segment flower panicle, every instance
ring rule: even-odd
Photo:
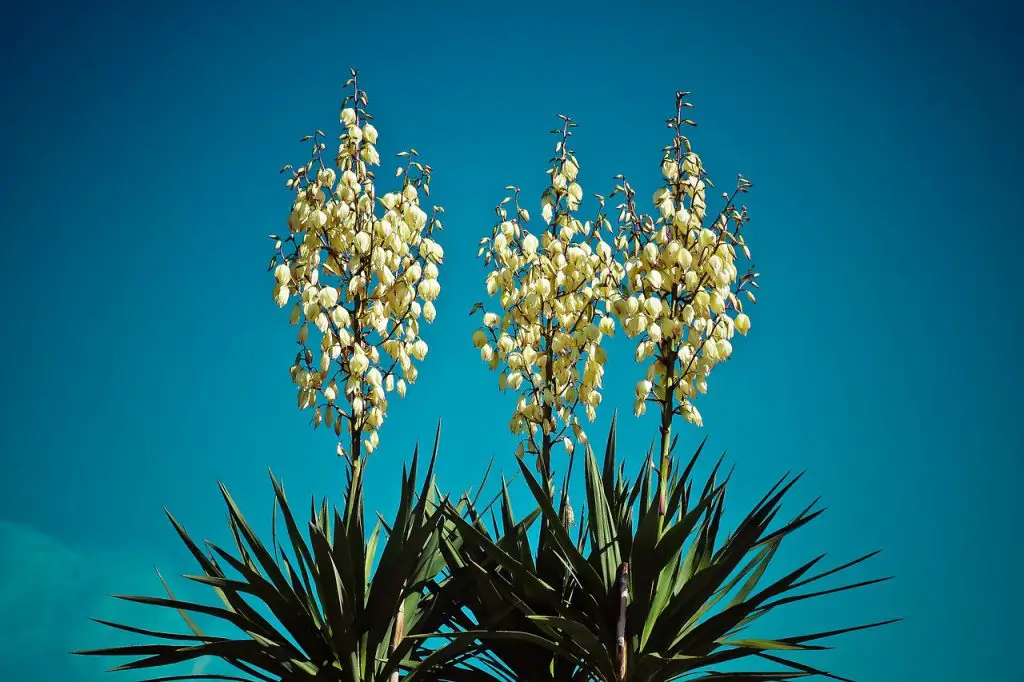
[[[281,308],[291,305],[290,322],[298,327],[297,342],[300,348],[290,371],[300,409],[312,409],[314,429],[324,423],[339,436],[346,430],[351,440],[348,456],[371,453],[379,444],[378,432],[386,415],[391,392],[402,396],[418,376],[417,363],[424,360],[429,349],[422,335],[422,322],[433,322],[441,287],[437,276],[445,253],[432,234],[441,228],[442,208],[434,206],[428,215],[421,202],[428,195],[432,169],[419,161],[415,150],[398,155],[406,161],[395,174],[402,178],[400,188],[380,194],[372,168],[379,166],[378,132],[365,108],[369,102],[354,70],[339,114],[342,130],[334,163],[325,159],[326,141],[322,130],[303,139],[312,142],[311,160],[302,168],[284,167],[291,172],[285,184],[294,194],[285,237],[276,237],[271,265],[275,280],[272,297]]]
[[[520,202],[520,190],[513,186],[506,188],[513,193],[496,206],[497,221],[490,236],[481,239],[478,252],[488,271],[484,282],[488,296],[497,299],[500,312],[487,311],[481,303],[482,321],[472,340],[489,368],[498,372],[498,388],[518,395],[509,429],[523,438],[520,450],[541,455],[538,465],[545,475],[550,449],[558,442],[569,450],[588,441],[578,411],[593,420],[600,402],[606,354],[601,342],[616,330],[607,302],[614,295],[621,270],[603,233],[612,227],[604,214],[603,198],[596,219],[582,221],[578,215],[584,196],[579,180],[580,164],[567,142],[575,125],[568,117],[561,117],[563,124],[551,163],[546,172],[550,179],[540,198],[540,213],[543,225],[536,231],[530,229],[530,213]]]

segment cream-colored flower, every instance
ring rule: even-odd
[[[665,179],[671,182],[677,181],[679,174],[679,166],[678,162],[668,157],[662,164],[662,173]]]
[[[530,257],[536,254],[539,244],[538,239],[532,234],[527,233],[523,238],[522,243],[524,252]]]
[[[320,306],[325,309],[331,309],[337,304],[338,298],[338,290],[333,287],[325,287],[319,291],[319,298]]]
[[[290,291],[288,285],[278,284],[274,290],[274,298],[279,307],[284,307],[288,302],[290,295]]]
[[[360,376],[369,368],[369,361],[366,355],[360,352],[357,352],[352,355],[349,362],[349,367],[350,373],[354,376]]]

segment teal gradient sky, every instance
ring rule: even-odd
[[[319,127],[334,135],[347,68],[360,68],[380,134],[386,186],[396,151],[414,146],[435,169],[432,198],[448,208],[437,322],[424,334],[432,350],[406,400],[394,403],[368,474],[370,509],[392,510],[400,464],[443,416],[441,483],[453,491],[476,483],[492,455],[506,472],[515,467],[507,424],[512,404],[471,348],[469,306],[484,293],[475,242],[488,232],[505,184],[518,183],[536,209],[557,112],[573,115],[584,191],[608,193],[619,171],[650,197],[675,89],[691,90],[699,127],[691,137],[713,179],[728,187],[737,171],[754,181],[748,237],[763,280],[752,328],[699,402],[707,428],[683,433],[687,449],[704,435],[737,466],[731,513],[747,508],[785,470],[807,470],[794,502],[821,496],[830,509],[782,553],[792,563],[827,551],[837,562],[880,547],[885,552],[859,575],[896,574],[892,584],[778,618],[779,625],[803,631],[898,615],[902,624],[843,639],[808,661],[864,681],[1019,680],[1022,446],[1019,281],[1022,120],[1020,16],[1010,3],[942,1],[519,3],[180,2],[18,3],[2,12],[0,59],[0,187],[5,225],[1,371],[6,399],[0,418],[0,678],[68,682],[109,679],[95,660],[71,660],[63,651],[119,641],[85,622],[86,616],[147,618],[104,597],[111,592],[158,592],[151,563],[172,575],[194,570],[160,511],[165,504],[198,536],[224,538],[225,524],[215,482],[223,479],[252,518],[270,521],[269,465],[296,499],[339,492],[343,475],[330,436],[308,429],[287,376],[295,332],[271,300],[267,233],[283,230],[290,199],[276,170],[307,155],[298,138]],[[623,415],[619,438],[635,466],[655,433],[653,419],[632,419],[631,390],[640,373],[624,343],[616,342],[594,440],[601,444],[614,408]]]

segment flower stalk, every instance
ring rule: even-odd
[[[627,666],[628,656],[626,634],[626,625],[629,594],[629,568],[628,563],[622,563],[619,568],[618,584],[619,590],[619,609],[616,627],[616,665],[617,678],[619,682],[625,682],[627,674]]]

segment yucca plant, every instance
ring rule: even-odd
[[[741,176],[717,217],[707,213],[708,177],[682,130],[695,124],[684,115],[686,92],[676,93],[672,143],[661,151],[662,186],[652,195],[658,216],[641,214],[634,190],[621,174],[610,197],[620,196],[616,229],[600,194],[594,220],[581,220],[580,165],[569,144],[576,123],[563,115],[539,211],[544,224],[535,234],[517,188],[497,206],[493,233],[480,241],[490,302],[473,305],[484,314],[472,340],[503,390],[518,396],[508,426],[520,439],[516,460],[537,507],[517,520],[508,483],[502,480],[495,513],[467,494],[452,503],[438,493],[431,477],[438,441],[419,492],[416,453],[402,477],[401,503],[392,525],[381,522],[367,535],[362,487],[364,465],[377,446],[392,392],[403,397],[429,351],[420,322],[433,322],[444,250],[434,238],[443,208],[422,209],[433,171],[410,149],[395,174],[402,186],[387,193],[377,180],[377,134],[357,72],[352,70],[339,116],[343,129],[334,163],[325,158],[326,134],[317,129],[307,163],[283,168],[292,198],[286,234],[273,236],[273,298],[298,328],[296,354],[290,370],[300,409],[312,409],[311,425],[332,429],[349,472],[341,511],[313,504],[308,528],[299,527],[276,478],[272,542],[265,546],[222,486],[235,548],[200,547],[172,516],[171,522],[203,571],[189,579],[214,588],[221,607],[179,600],[164,582],[168,597],[120,597],[180,613],[190,632],[174,634],[105,621],[110,626],[154,641],[78,653],[133,658],[117,669],[158,669],[212,656],[236,668],[238,675],[172,673],[158,679],[396,682],[558,681],[781,680],[817,674],[842,679],[787,657],[787,653],[819,649],[818,640],[881,623],[824,632],[758,638],[741,633],[766,614],[788,604],[873,584],[880,579],[809,591],[805,588],[860,563],[872,554],[815,574],[818,557],[771,581],[764,580],[783,539],[822,513],[813,506],[780,522],[781,504],[799,477],[780,479],[728,536],[720,537],[728,476],[719,481],[720,460],[703,486],[694,487],[693,470],[704,444],[682,467],[676,465],[673,418],[703,424],[693,400],[706,391],[711,369],[732,357],[732,338],[751,329],[740,295],[753,304],[758,274],[737,269],[751,254],[741,231],[749,216],[735,200],[752,186]],[[634,411],[638,417],[653,403],[660,413],[660,444],[630,480],[616,452],[614,419],[601,465],[591,449],[580,415],[595,420],[608,356],[602,342],[619,328],[637,342],[634,358],[647,366],[636,385]],[[569,499],[574,453],[582,453],[586,502],[577,528]],[[568,454],[561,491],[556,493],[553,453],[556,446]],[[722,672],[749,661],[774,664],[775,671]],[[216,635],[199,627],[195,614],[217,622]],[[278,508],[288,540],[277,542]],[[241,633],[222,637],[222,627]]]
[[[390,526],[379,521],[369,535],[365,534],[361,469],[351,468],[345,493],[346,509],[344,515],[324,504],[312,507],[305,535],[295,519],[281,483],[272,476],[276,512],[279,508],[288,540],[278,543],[276,513],[271,546],[264,544],[240,512],[225,486],[221,485],[235,546],[232,552],[208,541],[206,552],[168,512],[171,523],[203,571],[187,579],[213,588],[223,605],[217,606],[178,600],[161,577],[168,597],[117,596],[124,600],[178,611],[188,628],[188,633],[160,632],[107,621],[99,621],[114,628],[151,638],[153,643],[77,652],[86,655],[133,657],[115,671],[171,666],[207,656],[225,661],[247,677],[192,674],[152,679],[308,680],[359,682],[392,680],[428,652],[423,638],[404,636],[432,632],[443,627],[451,615],[434,596],[444,563],[438,547],[444,516],[432,475],[437,442],[422,486],[417,493],[418,453],[414,453],[409,469],[402,474],[400,506]],[[235,637],[208,635],[192,618],[196,613],[240,633]],[[376,562],[378,545],[383,534],[383,546]]]
[[[586,511],[576,539],[570,536],[565,499],[557,510],[548,491],[522,461],[519,466],[539,508],[519,522],[514,521],[504,484],[501,526],[490,533],[471,510],[447,509],[462,544],[445,547],[454,578],[469,584],[475,625],[451,637],[452,648],[437,653],[423,665],[450,660],[457,651],[488,650],[501,660],[490,668],[494,677],[518,680],[582,680],[659,682],[681,678],[719,680],[784,680],[813,675],[844,679],[787,657],[790,653],[824,648],[816,642],[835,635],[878,626],[890,621],[821,632],[781,634],[768,638],[746,637],[741,633],[757,619],[785,605],[882,582],[885,577],[814,591],[802,589],[871,558],[872,553],[826,571],[812,572],[823,557],[817,557],[763,586],[758,586],[783,540],[822,513],[812,505],[775,527],[782,501],[800,476],[781,478],[727,537],[719,537],[728,478],[718,481],[721,459],[701,488],[695,489],[691,475],[704,443],[681,469],[670,474],[663,527],[659,532],[659,499],[650,453],[637,477],[629,482],[616,455],[614,421],[601,467],[589,447],[585,456]],[[530,553],[528,530],[537,513],[544,521],[541,541],[564,567],[564,573],[542,571],[540,554]],[[717,666],[743,660],[775,664],[775,670],[750,669],[742,673],[715,671]]]

